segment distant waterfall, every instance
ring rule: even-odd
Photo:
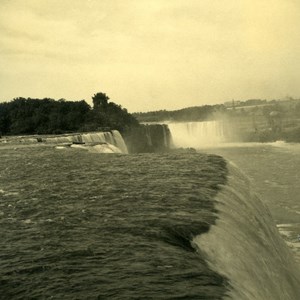
[[[173,123],[169,123],[168,126],[171,132],[173,143],[175,147],[189,147],[200,148],[207,145],[214,145],[220,143],[224,141],[224,127],[223,122],[219,121],[206,121],[204,122],[189,122]]]
[[[113,131],[101,132],[81,133],[65,134],[59,135],[37,136],[27,136],[13,137],[9,139],[5,140],[5,142],[12,143],[16,142],[19,143],[29,144],[34,143],[45,143],[50,144],[59,145],[58,149],[61,149],[69,146],[86,149],[91,148],[92,152],[109,153],[128,153],[127,147],[120,132],[116,130],[111,130]]]
[[[127,147],[120,133],[116,130],[112,130],[111,132],[96,132],[83,134],[81,135],[82,141],[83,142],[87,144],[96,143],[104,144],[108,144],[117,147],[120,151],[116,151],[118,152],[124,153],[128,153]],[[104,151],[99,148],[98,146],[100,152]],[[110,149],[112,148],[111,146]]]
[[[128,153],[128,150],[126,145],[123,139],[123,138],[119,132],[120,131],[114,130],[112,130],[112,135],[115,142],[115,144],[122,152],[123,153]]]
[[[163,132],[164,142],[164,146],[168,148],[169,146],[169,140],[167,130],[167,126],[163,126]]]
[[[87,146],[93,146],[95,151],[93,152],[102,152],[109,153],[113,152],[118,153],[128,153],[127,147],[120,133],[116,130],[112,130],[111,132],[95,132],[80,134],[65,136],[59,137],[61,136],[46,138],[46,143],[66,143],[70,142],[75,144],[80,143],[84,144]],[[105,144],[108,146],[105,148]]]
[[[82,134],[81,136],[82,140],[82,142],[87,143],[108,143],[114,145],[118,147],[118,146],[114,138],[113,133],[109,132],[93,132],[91,133]]]

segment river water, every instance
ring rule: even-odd
[[[299,299],[299,271],[294,259],[299,261],[297,236],[299,225],[299,153],[285,146],[263,145],[231,146],[203,149],[196,152],[183,151],[165,154],[142,154],[134,155],[93,153],[74,148],[56,148],[52,145],[0,145],[0,277],[0,299],[262,299]],[[227,161],[213,153],[222,155]]]

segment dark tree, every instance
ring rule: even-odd
[[[134,127],[139,125],[138,121],[130,114],[123,108],[119,105],[113,102],[108,102],[109,98],[105,93],[99,92],[92,97],[93,103],[93,110],[90,115],[91,124],[95,126],[94,130],[97,130],[97,128],[108,127],[112,129],[116,129],[123,132],[130,127]]]
[[[101,93],[101,92],[96,94],[92,97],[93,103],[93,108],[101,110],[106,111],[106,110],[108,103],[109,98],[105,93]]]

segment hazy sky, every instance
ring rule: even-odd
[[[241,99],[260,98],[265,99],[282,98],[286,96],[300,97],[300,0],[25,0],[0,0],[0,101],[6,101],[18,96],[75,100],[85,99],[91,105],[91,96],[97,92],[104,92],[115,102],[125,107],[131,112],[164,109],[175,109],[191,106],[219,103],[233,99]]]

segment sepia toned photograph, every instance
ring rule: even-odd
[[[300,0],[0,0],[0,300],[69,300],[102,299],[115,300],[148,299],[242,300],[300,300]]]

